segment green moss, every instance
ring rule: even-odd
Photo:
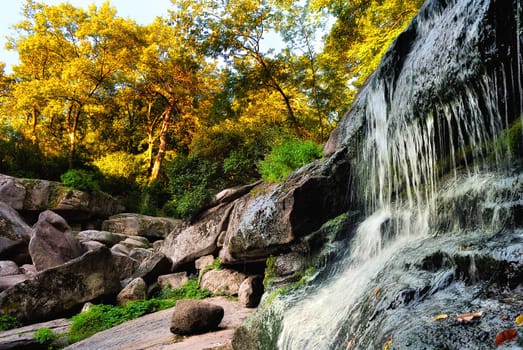
[[[264,278],[263,282],[265,289],[268,289],[271,283],[275,276],[275,268],[274,266],[277,258],[278,257],[270,255],[266,260],[266,266],[264,274]]]

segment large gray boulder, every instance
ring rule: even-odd
[[[82,247],[79,241],[73,236],[71,228],[63,218],[57,214],[51,211],[45,211],[40,214],[39,219],[32,231],[32,236],[29,245],[29,252],[35,266],[39,271],[62,264],[68,261],[78,257],[83,253]]]
[[[28,253],[27,247],[31,234],[31,229],[20,216],[16,210],[6,203],[0,200],[0,260],[13,260],[20,265],[30,261]]]
[[[162,239],[173,231],[178,232],[182,230],[185,225],[183,221],[170,218],[160,217],[155,217],[130,213],[124,213],[112,216],[107,220],[102,223],[102,229],[110,232],[122,234],[129,236],[141,236],[153,239]]]
[[[141,263],[141,262],[127,255],[115,252],[111,248],[111,254],[113,255],[113,259],[119,280],[126,280],[135,274],[137,270]]]
[[[117,200],[110,196],[101,192],[89,193],[69,188],[61,183],[51,181],[35,179],[22,179],[0,174],[0,202],[4,202],[15,209],[24,211],[28,217],[32,217],[42,211],[47,209],[59,212],[63,216],[70,222],[84,222],[89,219],[102,218],[108,217],[124,210],[122,206]]]
[[[64,315],[85,303],[100,297],[114,295],[120,290],[119,277],[109,249],[104,247],[88,252],[82,256],[58,266],[44,270],[33,277],[10,288],[0,293],[0,314],[13,316],[22,322],[35,322],[53,319]]]
[[[173,263],[173,270],[177,269],[183,265],[192,262],[202,256],[210,254],[217,250],[217,239],[220,233],[226,229],[228,218],[232,208],[232,204],[222,204],[203,213],[199,221],[180,232],[171,232],[164,241],[160,251],[164,253]]]
[[[323,162],[314,162],[298,170],[286,179],[283,183],[267,187],[264,193],[258,194],[249,193],[234,202],[234,207],[230,215],[220,254],[221,261],[225,263],[239,263],[261,261],[271,254],[275,255],[288,249],[290,245],[320,228],[323,223],[347,210],[348,206],[348,190],[346,172],[348,165],[344,155],[340,153]]]
[[[181,300],[177,302],[172,318],[170,330],[173,333],[181,335],[201,334],[216,329],[220,323],[224,315],[224,310],[221,306],[197,300]]]

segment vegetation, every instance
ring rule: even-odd
[[[99,184],[95,179],[93,174],[85,170],[77,169],[72,169],[61,175],[60,180],[66,185],[76,189],[84,191],[91,192],[99,190]]]
[[[0,172],[17,176],[62,180],[74,187],[91,191],[99,189],[126,199],[130,209],[150,214],[166,214],[189,219],[221,189],[250,182],[264,176],[275,182],[288,172],[270,164],[268,153],[277,151],[271,146],[291,135],[295,140],[322,143],[350,105],[354,92],[374,68],[389,44],[410,20],[421,4],[422,0],[359,0],[348,2],[333,0],[314,0],[303,2],[236,0],[217,2],[202,0],[173,0],[171,9],[148,25],[139,25],[130,19],[119,17],[109,3],[84,9],[68,4],[50,5],[34,0],[26,0],[22,9],[25,19],[14,26],[17,35],[9,39],[8,49],[18,52],[21,61],[7,74],[0,62]],[[270,34],[281,37],[280,43],[272,48],[266,37]]]
[[[51,350],[57,348],[55,345],[56,341],[62,336],[49,329],[50,328],[41,328],[35,332],[35,338],[37,342],[43,345],[47,345],[47,348]]]
[[[0,315],[0,331],[4,331],[7,330],[21,327],[22,325],[15,317],[7,315]]]
[[[322,148],[311,140],[303,141],[296,139],[289,139],[275,145],[270,152],[260,164],[260,171],[264,180],[271,182],[276,182],[284,178],[294,170],[321,157]]]

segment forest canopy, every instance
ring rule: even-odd
[[[422,4],[422,0],[311,0],[298,2],[282,0],[174,0],[164,16],[147,25],[139,25],[131,19],[120,17],[109,2],[84,9],[65,3],[53,6],[32,0],[27,0],[23,8],[24,20],[15,25],[16,34],[8,40],[7,49],[17,52],[20,60],[11,73],[5,73],[5,65],[0,63],[0,172],[15,176],[62,180],[74,187],[88,179],[93,183],[89,190],[103,190],[127,199],[129,210],[189,218],[221,188],[257,181],[271,167],[259,165],[267,158],[276,159],[292,170],[294,159],[318,157],[320,153],[311,143],[322,144],[350,105],[356,91],[376,67],[388,46],[410,21]],[[278,47],[268,47],[267,36],[279,38]],[[264,177],[276,180],[270,172]]]

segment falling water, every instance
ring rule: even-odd
[[[364,332],[361,325],[347,324],[362,317],[361,299],[368,295],[379,273],[403,250],[423,242],[433,235],[462,230],[478,230],[492,234],[504,225],[503,206],[521,200],[521,175],[506,176],[513,170],[510,151],[499,138],[517,117],[516,113],[523,118],[521,39],[521,2],[517,0],[516,21],[517,63],[509,62],[494,69],[483,68],[479,55],[474,56],[482,19],[492,5],[486,0],[455,0],[438,7],[427,4],[409,30],[417,32],[401,70],[392,76],[385,67],[377,71],[356,103],[364,106],[362,115],[352,117],[362,119],[361,150],[354,160],[355,177],[359,179],[358,194],[367,217],[359,224],[344,260],[336,265],[344,267],[334,277],[309,290],[284,313],[278,348],[289,350],[313,349],[370,348],[367,342],[357,340]],[[469,65],[461,65],[460,57],[456,62],[446,62],[447,57],[437,52],[447,47],[455,48],[456,56],[470,54]],[[457,75],[450,80],[462,80],[457,89],[442,85],[450,73]],[[475,259],[471,256],[468,274],[475,280],[478,272]],[[459,217],[460,205],[471,205],[474,209]],[[513,98],[520,107],[509,107],[509,98]],[[463,204],[463,198],[474,197],[474,202]],[[415,103],[427,99],[426,94],[433,100],[429,103]],[[439,92],[439,97],[432,96],[433,90]],[[453,71],[452,65],[460,66]]]

